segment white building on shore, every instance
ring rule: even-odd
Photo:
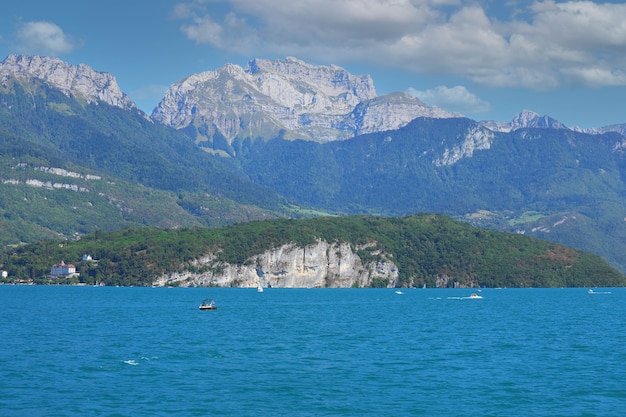
[[[51,271],[49,277],[54,279],[58,278],[67,277],[74,277],[80,274],[76,272],[76,268],[74,264],[67,264],[63,261],[59,263],[52,266]]]

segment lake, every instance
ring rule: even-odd
[[[0,416],[505,416],[622,416],[626,407],[626,288],[598,289],[591,295],[584,289],[482,289],[482,299],[468,299],[472,289],[404,289],[401,295],[390,289],[267,289],[261,294],[256,289],[68,287],[0,285]],[[203,298],[213,298],[219,309],[215,311],[200,311],[198,307]]]

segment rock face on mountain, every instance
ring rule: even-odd
[[[354,76],[338,66],[314,66],[294,58],[282,60],[254,59],[244,68],[230,64],[218,70],[192,75],[172,85],[152,114],[152,119],[178,129],[194,128],[198,141],[213,140],[215,136],[221,135],[230,143],[236,139],[280,136],[286,139],[299,138],[323,142],[346,139],[362,134],[399,128],[418,117],[457,117],[461,115],[426,105],[414,97],[402,93],[398,93],[377,97],[372,79],[369,75]]]
[[[524,110],[519,113],[509,122],[505,122],[490,120],[478,122],[483,126],[495,132],[502,132],[506,133],[525,128],[554,129],[564,129],[587,134],[599,135],[610,132],[616,132],[622,135],[626,135],[626,124],[618,124],[601,127],[587,128],[582,128],[575,126],[567,126],[561,122],[547,115],[542,116],[535,112],[530,110]]]
[[[433,160],[433,164],[438,167],[445,166],[449,166],[453,165],[462,159],[472,157],[475,151],[490,149],[496,134],[494,132],[479,125],[469,127],[463,136],[463,141],[446,148],[445,149],[440,157]]]
[[[528,110],[524,110],[515,117],[511,122],[511,130],[516,130],[522,128],[537,128],[560,129],[567,129],[567,126],[556,120],[546,115],[542,116],[535,112]]]
[[[185,272],[162,276],[155,281],[154,285],[161,286],[175,284],[182,286],[208,286],[253,288],[259,286],[281,288],[327,288],[371,287],[372,280],[379,279],[387,283],[387,288],[396,287],[398,280],[398,267],[382,255],[383,260],[364,263],[348,243],[330,243],[320,240],[315,244],[302,248],[291,243],[265,252],[247,260],[241,265],[217,263],[211,254],[197,261],[194,270],[203,270],[207,272]]]
[[[530,110],[524,110],[516,115],[511,122],[508,123],[496,121],[484,121],[480,123],[491,130],[501,132],[509,132],[524,128],[562,129],[569,129],[568,127],[559,121],[546,115],[542,116],[535,112]],[[587,133],[599,133],[589,131]]]
[[[606,126],[598,128],[587,128],[585,129],[577,127],[572,127],[571,130],[572,130],[584,133],[593,134],[601,134],[611,132],[616,132],[626,137],[626,123],[622,124],[618,124]]]
[[[113,74],[105,72],[97,72],[87,65],[83,64],[75,66],[56,58],[36,56],[10,55],[0,63],[0,85],[5,86],[11,76],[19,78],[32,77],[40,80],[52,87],[60,90],[66,95],[84,99],[89,103],[101,101],[127,110],[136,109],[135,103],[124,93],[120,89]]]

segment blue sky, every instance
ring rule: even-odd
[[[2,5],[0,17],[0,60],[12,53],[53,56],[74,64],[84,63],[96,70],[113,73],[120,87],[145,111],[149,114],[171,84],[191,74],[218,69],[228,63],[244,66],[250,59],[296,57],[312,64],[341,66],[353,74],[371,74],[379,95],[395,91],[409,92],[428,104],[460,112],[473,119],[509,121],[521,110],[528,109],[551,116],[570,126],[597,127],[626,122],[626,5],[619,1],[492,0],[227,0],[9,0]]]

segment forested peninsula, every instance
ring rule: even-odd
[[[523,235],[477,228],[443,215],[421,214],[403,217],[348,216],[307,219],[277,219],[251,222],[220,228],[132,228],[111,232],[97,232],[74,241],[48,241],[6,249],[1,253],[0,268],[3,282],[31,282],[37,284],[216,286],[249,287],[257,284],[276,287],[316,286],[323,287],[589,287],[594,286],[613,287],[626,285],[626,277],[596,255]],[[51,268],[62,263],[75,267],[75,274],[54,275]]]

